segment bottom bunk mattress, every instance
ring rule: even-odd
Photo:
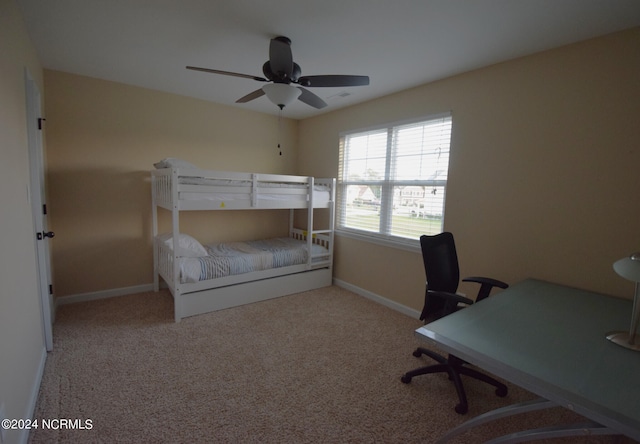
[[[308,260],[307,242],[287,237],[243,242],[229,242],[203,245],[208,255],[201,257],[185,257],[180,259],[180,279],[182,283],[191,283],[234,275],[294,265],[305,264]],[[312,257],[326,254],[328,250],[320,245],[312,244]]]

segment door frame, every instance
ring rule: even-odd
[[[43,333],[46,351],[53,351],[53,339],[52,328],[55,314],[53,300],[53,288],[51,282],[51,265],[49,247],[49,238],[41,234],[48,232],[46,204],[46,194],[44,170],[44,156],[42,130],[42,105],[40,91],[29,71],[25,67],[26,109],[30,180],[29,195],[32,211],[37,261],[38,289],[43,321]]]

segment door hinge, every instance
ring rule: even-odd
[[[50,283],[49,288],[49,295],[53,295],[53,287]]]
[[[38,129],[41,130],[42,130],[42,123],[47,120],[44,118],[38,118]]]
[[[43,204],[43,215],[47,215],[47,208],[46,204]]]

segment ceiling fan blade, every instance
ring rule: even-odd
[[[298,83],[301,85],[308,87],[337,87],[360,86],[364,86],[369,85],[369,76],[343,75],[318,75],[316,76],[304,76],[299,78]]]
[[[236,103],[245,103],[260,97],[264,95],[265,93],[262,89],[261,87],[260,89],[256,90],[237,100]]]
[[[269,60],[271,71],[274,74],[279,78],[283,80],[291,77],[293,69],[293,59],[290,45],[291,41],[285,37],[277,37],[270,40],[269,55]]]
[[[205,72],[210,73],[225,75],[250,79],[263,82],[267,82],[268,80],[264,78],[256,76],[245,74],[238,73],[212,69],[189,66],[186,66],[186,68],[192,70]]]
[[[298,87],[299,90],[301,90],[301,94],[298,98],[300,101],[317,109],[321,109],[327,106],[327,103],[322,100],[322,99],[313,93],[306,89],[301,87]]]

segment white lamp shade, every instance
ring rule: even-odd
[[[298,88],[287,84],[279,83],[270,83],[262,87],[262,89],[270,100],[271,101],[278,106],[282,108],[296,100],[300,96],[301,92]]]
[[[635,282],[640,282],[640,256],[636,253],[630,257],[624,258],[617,261],[613,264],[613,267],[617,274],[618,274],[622,277]]]

